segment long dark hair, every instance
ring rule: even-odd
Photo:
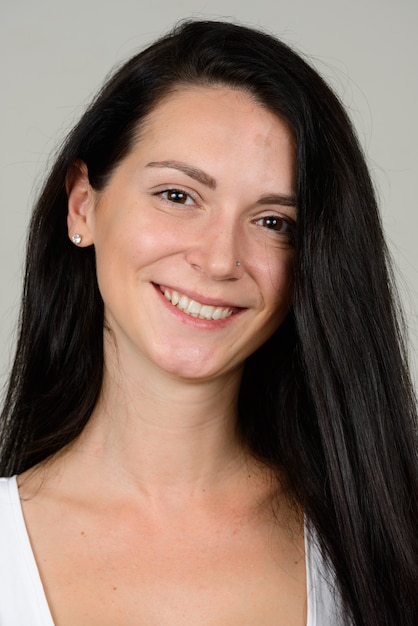
[[[338,99],[310,65],[288,47],[265,33],[223,22],[192,22],[183,24],[125,64],[105,86],[65,142],[38,201],[30,225],[20,335],[2,417],[1,470],[4,476],[21,472],[52,455],[76,438],[87,422],[100,393],[103,370],[103,303],[96,283],[94,248],[78,249],[69,241],[67,232],[65,178],[77,159],[86,162],[91,183],[97,191],[103,188],[116,165],[126,156],[135,140],[142,120],[160,100],[181,84],[224,85],[247,91],[266,108],[288,121],[297,145],[297,201],[298,215],[293,308],[282,327],[246,363],[239,401],[239,434],[257,457],[274,467],[315,528],[326,557],[332,562],[348,616],[358,626],[418,624],[418,485],[415,401],[407,370],[402,329],[372,184],[355,133]]]

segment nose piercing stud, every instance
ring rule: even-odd
[[[74,233],[71,238],[72,241],[75,245],[79,245],[81,243],[82,239],[81,235],[78,233]]]
[[[236,262],[236,266],[240,266],[241,264],[239,260],[237,261]]]

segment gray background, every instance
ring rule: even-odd
[[[396,266],[399,287],[406,312],[411,342],[411,356],[416,382],[418,367],[418,248],[417,244],[418,210],[417,196],[418,160],[417,150],[418,130],[417,112],[418,0],[252,0],[189,0],[141,2],[130,0],[73,0],[65,3],[59,0],[0,0],[1,97],[0,114],[0,385],[4,384],[12,356],[21,282],[25,233],[31,206],[50,162],[52,153],[111,69],[172,26],[177,20],[187,17],[237,20],[245,24],[266,28],[309,56],[313,63],[335,88],[348,108],[367,154],[380,199],[383,221]]]

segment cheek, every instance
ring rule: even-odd
[[[276,257],[273,262],[263,267],[262,271],[258,274],[258,285],[263,304],[263,312],[260,318],[261,325],[258,329],[255,349],[265,343],[277,330],[282,324],[286,318],[290,310],[292,303],[292,286],[293,254],[287,254],[285,255],[280,255],[280,261]]]
[[[270,254],[268,261],[260,271],[260,279],[262,286],[262,291],[265,304],[271,309],[278,311],[283,308],[287,311],[291,304],[292,300],[293,269],[294,265],[294,250],[284,250],[276,251],[276,255]]]
[[[185,235],[184,224],[179,223],[160,212],[141,205],[137,205],[125,216],[124,224],[118,224],[115,235],[120,241],[122,246],[128,249],[134,259],[141,263],[146,263],[176,252],[184,245]]]
[[[121,224],[109,222],[100,224],[101,227],[97,229],[95,241],[96,270],[99,289],[105,304],[114,305],[123,296],[126,285],[131,281],[130,277],[132,270],[136,265],[136,257],[138,252],[135,242],[135,237],[132,229],[126,228]]]
[[[129,284],[135,286],[139,275],[146,277],[154,264],[179,252],[183,245],[184,236],[179,229],[168,228],[166,223],[155,219],[148,219],[138,210],[134,212],[125,214],[123,219],[112,219],[103,224],[98,231],[98,235],[95,241],[97,274],[100,291],[104,300],[114,294],[122,294]]]

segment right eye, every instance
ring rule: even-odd
[[[191,205],[195,204],[194,200],[189,194],[184,191],[180,189],[166,189],[168,190],[161,191],[155,194],[161,196],[165,200],[170,203],[175,204],[187,205]]]

